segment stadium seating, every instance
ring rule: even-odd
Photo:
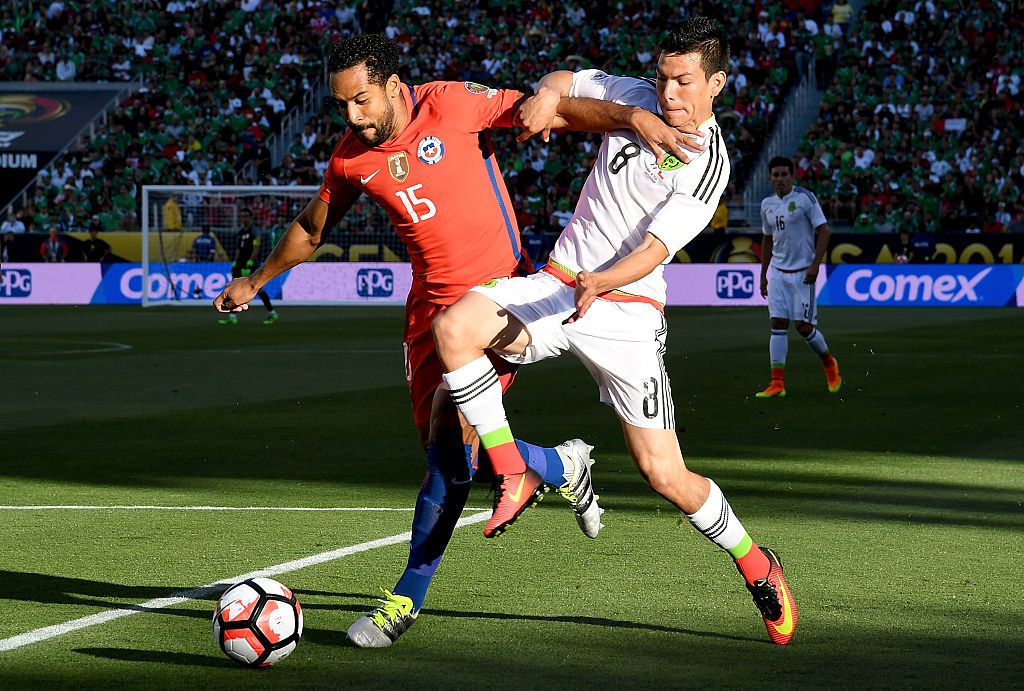
[[[18,214],[41,232],[40,223],[56,221],[66,231],[83,229],[94,222],[109,230],[137,229],[139,185],[146,184],[317,183],[330,152],[345,126],[327,103],[311,114],[302,134],[295,136],[285,157],[274,166],[265,139],[322,73],[323,52],[330,42],[353,31],[385,31],[406,47],[401,76],[415,83],[438,79],[471,80],[528,91],[547,70],[598,67],[622,74],[651,74],[661,31],[686,11],[718,16],[734,35],[735,66],[719,112],[734,161],[732,185],[742,185],[759,144],[772,125],[775,108],[807,63],[800,55],[806,33],[802,12],[819,27],[823,21],[818,3],[772,0],[756,6],[738,1],[689,3],[685,11],[660,2],[579,2],[554,15],[547,5],[514,2],[456,3],[449,0],[397,4],[393,12],[383,3],[340,4],[257,2],[101,2],[24,3],[0,11],[0,80],[142,80],[143,87],[107,116],[107,126],[65,155],[61,173],[36,181],[45,190]],[[571,208],[596,151],[596,135],[565,134],[545,143],[516,144],[512,134],[496,133],[494,143],[515,200],[517,214],[527,229],[558,231],[559,201],[568,200]],[[370,204],[364,215],[368,230],[387,228],[387,218]]]
[[[838,225],[850,224],[855,231],[993,232],[1023,229],[1024,157],[1021,153],[1024,105],[1021,36],[1024,24],[1005,2],[972,3],[969,11],[956,2],[899,3],[883,0],[869,0],[851,27],[837,69],[831,75],[818,119],[805,135],[796,156],[797,174],[803,185],[815,191]]]

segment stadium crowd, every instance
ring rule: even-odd
[[[405,48],[401,76],[412,83],[439,79],[466,80],[527,91],[548,70],[596,68],[624,74],[649,74],[662,27],[691,13],[718,16],[733,34],[733,68],[716,112],[727,138],[734,171],[727,198],[744,185],[774,120],[776,107],[804,74],[811,71],[826,92],[819,116],[803,136],[796,157],[798,182],[816,191],[834,225],[860,231],[991,231],[1020,229],[1024,221],[1021,87],[1024,23],[1003,0],[967,4],[956,0],[869,0],[856,18],[848,1],[781,0],[672,3],[665,0],[544,2],[424,0],[418,3],[263,2],[259,0],[99,2],[54,0],[13,4],[0,11],[0,79],[23,81],[137,81],[142,86],[110,113],[94,138],[81,140],[42,173],[17,218],[27,230],[137,230],[142,184],[318,184],[345,125],[327,99],[313,112],[280,161],[273,163],[266,139],[322,75],[323,52],[332,40],[357,31],[384,31]],[[492,133],[523,232],[558,231],[568,219],[600,139],[589,133],[556,133],[549,142],[516,143],[513,131]],[[376,205],[364,201],[343,221],[340,230],[383,232],[390,223]]]
[[[718,16],[733,33],[735,61],[720,115],[733,160],[733,187],[743,185],[753,159],[772,124],[776,106],[809,63],[801,58],[802,40],[831,20],[816,1],[770,0],[756,5],[738,1],[677,3],[659,0],[549,2],[424,0],[418,3],[376,3],[262,2],[258,0],[100,2],[55,0],[7,5],[0,13],[0,79],[23,81],[139,81],[142,87],[106,117],[106,125],[92,140],[82,139],[41,176],[29,202],[17,213],[28,229],[43,232],[53,223],[66,232],[95,224],[105,230],[137,229],[139,189],[142,184],[319,184],[330,153],[346,127],[328,101],[313,114],[278,165],[273,165],[266,139],[322,73],[322,55],[329,42],[355,31],[383,31],[405,47],[401,77],[415,83],[437,79],[468,80],[527,91],[548,70],[596,67],[624,74],[649,74],[663,26],[692,13]],[[513,133],[496,133],[494,140],[524,230],[558,230],[568,217],[600,140],[592,134],[567,133],[543,142],[516,143]],[[374,204],[365,203],[346,219],[345,227],[383,230],[389,223]]]
[[[802,139],[796,158],[799,183],[816,191],[829,217],[849,224],[857,232],[995,232],[1024,229],[1024,153],[1021,146],[1024,129],[1024,19],[1004,0],[966,3],[953,0],[868,0],[846,41],[847,46],[833,74],[827,75],[827,87],[819,116]]]

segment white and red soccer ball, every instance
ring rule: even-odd
[[[220,647],[226,655],[241,664],[253,667],[266,667],[282,660],[294,650],[303,628],[303,617],[300,605],[291,590],[273,579],[258,577],[248,579],[231,586],[220,597],[213,619],[214,635]]]

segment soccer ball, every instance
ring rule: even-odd
[[[303,628],[303,617],[300,605],[290,589],[273,579],[258,577],[248,579],[231,586],[220,597],[213,618],[213,627],[216,640],[223,652],[238,663],[252,667],[266,667],[282,660],[294,650]]]

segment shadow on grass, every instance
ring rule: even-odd
[[[167,651],[104,647],[74,648],[72,652],[78,653],[104,659],[132,662],[142,662],[168,664],[193,667],[208,667],[225,668],[238,666],[229,659],[222,657]]]
[[[0,570],[0,581],[3,585],[5,599],[48,604],[60,604],[150,612],[178,616],[207,619],[212,616],[213,604],[207,609],[201,610],[172,607],[155,608],[136,603],[127,603],[123,600],[132,600],[146,602],[159,598],[172,597],[187,597],[192,600],[215,602],[224,587],[200,588],[175,592],[170,587],[148,586],[134,586],[87,579],[71,578],[34,573]]]

